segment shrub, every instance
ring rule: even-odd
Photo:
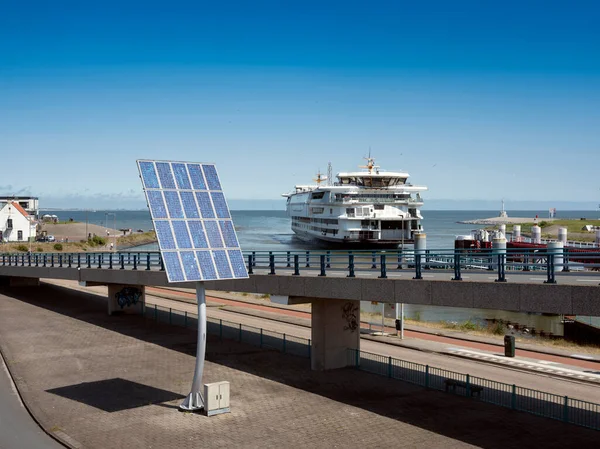
[[[465,322],[460,326],[462,330],[472,331],[474,330],[478,330],[479,326],[475,323],[470,320],[468,320]]]
[[[28,246],[27,246],[23,244],[19,244],[16,249],[21,252],[28,252],[29,249]]]
[[[95,235],[87,241],[88,245],[92,247],[99,246],[105,246],[106,244],[106,239],[102,237],[98,236]]]
[[[542,221],[539,223],[539,227],[544,228],[542,227],[548,226],[549,223],[546,221]]]
[[[40,252],[44,252],[44,249],[42,247],[38,247],[37,246],[36,251],[42,253]]]
[[[58,243],[54,244],[53,248],[57,251],[62,251],[63,249],[63,245],[61,243]]]

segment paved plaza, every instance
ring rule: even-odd
[[[442,448],[467,447],[502,448],[519,446],[532,447],[596,447],[599,436],[598,432],[481,403],[473,400],[432,391],[351,369],[313,373],[308,360],[234,342],[208,337],[204,383],[226,380],[231,383],[231,413],[212,417],[178,412],[178,406],[189,390],[193,376],[196,335],[194,330],[165,325],[133,315],[106,316],[106,303],[102,298],[56,286],[43,285],[38,288],[0,289],[0,346],[8,366],[27,406],[43,427],[74,447],[99,448],[233,447],[256,448],[403,447]]]

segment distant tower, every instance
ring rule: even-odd
[[[327,185],[330,186],[332,185],[332,166],[331,162],[328,162],[327,177]]]
[[[500,213],[499,217],[503,218],[507,218],[508,216],[506,210],[505,212],[504,201],[502,198],[502,209]]]

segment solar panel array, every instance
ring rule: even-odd
[[[143,160],[137,160],[138,166],[169,282],[201,281],[240,278],[248,278],[247,272],[232,220],[214,164]]]

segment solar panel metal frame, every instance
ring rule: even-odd
[[[136,161],[141,181],[155,230],[160,228],[157,238],[169,282],[188,282],[248,278],[247,270],[243,261],[243,257],[231,215],[222,187],[215,164],[206,163],[142,159]],[[212,214],[203,214],[197,193],[205,193],[210,203]],[[160,197],[167,216],[155,216],[156,205],[160,202]],[[206,248],[195,248],[195,241],[206,241]],[[192,227],[203,234],[195,240]],[[191,246],[180,247],[178,242],[191,242]],[[188,213],[195,209],[189,198],[194,198],[196,213]],[[210,222],[215,224],[209,226],[212,235],[208,233],[206,224]],[[173,212],[177,212],[178,217],[170,217]],[[166,179],[168,186],[162,187]],[[202,206],[207,209],[208,201]],[[237,245],[227,247],[228,243]],[[185,192],[192,193],[181,196]],[[189,222],[194,222],[191,228]]]

